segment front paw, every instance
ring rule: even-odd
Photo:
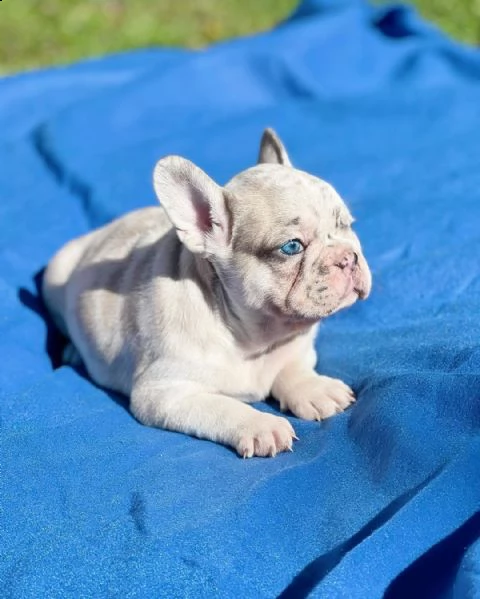
[[[340,380],[324,376],[320,376],[316,376],[298,385],[295,390],[295,395],[281,401],[281,408],[284,412],[288,410],[298,417],[307,420],[322,420],[344,411],[350,405],[355,401],[355,396],[351,388]]]
[[[262,412],[256,412],[255,416],[250,419],[240,430],[239,438],[236,444],[236,449],[239,455],[244,458],[249,458],[254,456],[265,457],[273,457],[278,453],[284,451],[292,451],[293,439],[297,438],[294,430],[289,421],[285,418]]]

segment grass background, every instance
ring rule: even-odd
[[[221,40],[267,29],[287,16],[297,4],[296,0],[0,0],[0,74],[54,64],[65,64],[82,58],[147,46],[184,46],[196,48]],[[459,40],[480,46],[480,0],[411,0],[419,12]],[[374,0],[378,5],[383,0]]]

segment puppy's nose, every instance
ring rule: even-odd
[[[358,262],[358,253],[351,251],[349,251],[344,254],[342,258],[337,264],[338,267],[342,269],[348,269],[353,270]]]

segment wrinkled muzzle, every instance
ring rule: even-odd
[[[349,245],[339,244],[327,248],[310,263],[305,263],[295,281],[288,295],[286,303],[287,312],[298,317],[311,318],[322,318],[352,304],[358,299],[366,299],[370,293],[372,281],[370,270],[361,250],[354,249]]]

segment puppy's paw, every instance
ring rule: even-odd
[[[297,439],[294,429],[286,418],[281,417],[261,412],[256,412],[255,416],[249,420],[247,424],[241,429],[236,449],[239,455],[244,458],[249,458],[254,456],[263,457],[274,457],[277,453],[285,451],[292,451],[293,439]]]
[[[286,401],[282,402],[282,410],[289,410],[298,417],[307,420],[322,420],[330,417],[343,411],[356,400],[351,388],[340,380],[324,376],[316,376],[300,386],[296,391],[295,397],[290,398]]]

